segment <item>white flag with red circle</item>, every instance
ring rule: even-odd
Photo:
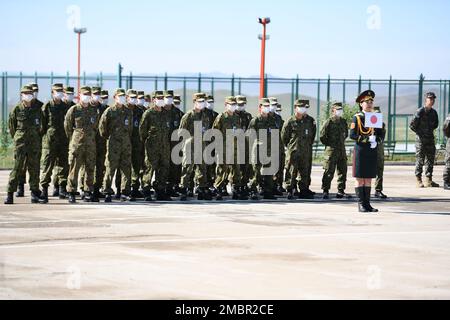
[[[365,122],[364,126],[367,128],[382,128],[383,124],[383,114],[381,113],[373,113],[367,112],[369,113],[365,113]]]

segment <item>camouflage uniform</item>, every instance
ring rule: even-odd
[[[444,175],[443,173],[444,187],[447,191],[448,190],[450,189],[450,114],[449,114],[446,119],[444,123],[443,128],[444,134],[447,139],[446,145],[445,162]]]
[[[246,138],[246,164],[241,164],[242,184],[245,186],[247,186],[250,180],[253,175],[252,168],[250,161],[250,154],[249,149],[248,138]],[[249,127],[251,121],[253,117],[250,113],[245,110],[239,110],[239,109],[235,112],[239,117],[241,121],[242,130],[246,131]],[[240,104],[247,105],[247,98],[244,96],[236,96],[236,100],[238,104],[238,108]]]
[[[285,166],[285,147],[282,141],[281,142],[281,137],[280,135],[279,148],[279,161],[280,165],[279,169],[277,173],[274,177],[274,179],[276,186],[277,187],[281,188],[283,183],[283,177]],[[282,129],[284,124],[284,120],[282,119],[281,115],[275,113],[275,114],[271,115],[274,117],[275,128],[281,131]],[[279,195],[283,195],[278,192],[277,193]]]
[[[415,174],[418,180],[421,180],[424,163],[426,166],[426,170],[425,174],[429,181],[432,181],[433,169],[436,151],[434,131],[438,126],[438,115],[435,109],[432,108],[428,110],[424,107],[420,107],[416,113],[410,124],[410,129],[416,133],[416,165]]]
[[[342,191],[346,189],[347,171],[347,156],[345,146],[345,141],[348,136],[348,125],[346,120],[341,117],[333,116],[325,122],[320,132],[320,141],[326,146],[324,154],[325,156],[323,168],[324,172],[322,180],[322,190],[327,191],[331,188],[331,183],[334,177],[335,170],[337,169],[338,179],[338,190]],[[341,107],[337,110],[342,110],[342,105]]]
[[[131,156],[132,174],[131,179],[131,185],[134,195],[137,195],[141,184],[141,172],[145,156],[144,146],[141,140],[139,133],[139,129],[142,117],[144,113],[144,109],[137,105],[129,105],[129,107],[132,112],[133,117],[132,121],[133,123],[133,128],[131,140],[131,145],[132,149]]]
[[[121,184],[120,188],[117,192],[129,197],[131,190],[131,154],[132,152],[131,139],[133,131],[133,118],[132,111],[128,109],[125,105],[120,105],[116,103],[104,112],[100,120],[99,128],[101,136],[107,140],[107,150],[105,166],[106,166],[103,184],[103,192],[109,196],[113,194],[112,185],[112,181],[115,173],[121,171]],[[125,96],[125,91],[117,88],[115,96]],[[109,197],[104,201],[110,201]]]
[[[97,197],[100,196],[100,190],[102,187],[106,169],[105,165],[106,155],[107,150],[106,145],[107,144],[106,139],[102,137],[99,130],[97,130],[96,139],[96,159],[95,174],[94,191]],[[100,103],[97,107],[98,116],[100,120],[103,114],[109,107],[107,103]],[[101,99],[107,102],[108,98],[108,91],[102,89],[101,94]]]
[[[203,110],[194,109],[189,111],[181,118],[180,129],[186,129],[190,134],[190,138],[184,141],[182,168],[182,175],[180,185],[180,187],[184,193],[191,185],[193,177],[199,188],[199,189],[204,190],[208,187],[207,174],[207,165],[204,163],[203,156],[200,164],[194,164],[194,122],[200,122],[203,133],[211,127],[210,116]],[[194,100],[201,103],[205,101],[206,95],[199,93],[194,95]],[[188,159],[186,149],[190,146],[191,150],[191,159]],[[202,153],[207,144],[203,141],[202,141]]]
[[[96,108],[89,103],[85,108],[81,103],[75,105],[69,109],[66,115],[64,125],[66,134],[69,140],[69,170],[67,190],[71,195],[70,202],[73,202],[75,192],[77,191],[78,177],[80,169],[84,166],[85,176],[83,183],[83,190],[90,193],[93,192],[95,173],[96,149],[95,138],[98,127],[98,114]],[[88,87],[82,87],[80,91],[82,95],[90,95],[92,90]]]
[[[21,177],[25,177],[24,168],[28,168],[29,178],[29,183],[33,198],[33,202],[37,202],[37,198],[40,194],[39,185],[40,157],[41,153],[42,123],[43,118],[42,111],[37,105],[32,103],[28,108],[24,102],[19,102],[10,113],[9,120],[9,130],[14,142],[14,166],[10,174],[7,188],[8,198],[12,202],[12,195],[17,189]],[[32,94],[32,88],[29,86],[25,86],[21,89],[21,93],[28,94]]]
[[[67,183],[68,169],[68,140],[64,128],[64,120],[68,110],[68,106],[61,99],[58,103],[53,99],[43,106],[43,126],[44,134],[42,150],[43,152],[43,171],[41,177],[41,185],[44,191],[46,197],[47,189],[51,181],[52,172],[55,166],[57,166],[62,169],[58,171],[57,175],[58,185],[65,190]],[[63,93],[63,84],[54,84],[52,90]]]
[[[288,119],[283,126],[281,136],[283,143],[287,147],[286,163],[286,167],[289,173],[285,179],[285,184],[289,193],[296,185],[295,180],[298,174],[300,176],[300,180],[298,182],[301,197],[313,197],[309,190],[309,186],[311,182],[312,154],[312,146],[314,142],[316,133],[316,123],[314,119],[305,113],[302,119],[298,119],[295,115]],[[297,100],[294,106],[309,108],[309,100]]]
[[[208,187],[213,187],[214,183],[216,179],[216,167],[217,167],[216,163],[212,163],[214,164],[208,164],[207,167],[207,175]],[[215,111],[212,109],[207,108],[203,110],[209,119],[209,123],[213,124],[219,114]],[[210,95],[206,97],[206,102],[209,104],[214,103],[214,97]]]
[[[151,108],[144,113],[139,130],[141,139],[144,143],[145,149],[145,171],[143,179],[144,189],[144,197],[149,198],[150,189],[152,185],[152,179],[154,175],[153,187],[156,193],[157,200],[171,200],[166,191],[167,183],[170,167],[170,142],[169,137],[170,127],[168,115],[169,112],[161,110],[160,111],[156,108]],[[162,97],[161,93],[157,93],[157,97]]]

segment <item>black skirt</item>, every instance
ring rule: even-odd
[[[375,178],[377,174],[377,153],[378,145],[375,149],[370,148],[370,143],[356,143],[354,148],[353,157],[353,177],[358,178]]]

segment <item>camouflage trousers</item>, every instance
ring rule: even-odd
[[[96,154],[96,148],[95,143],[84,143],[83,145],[69,148],[69,171],[67,185],[67,192],[73,193],[77,191],[78,187],[78,180],[81,169],[84,167],[84,177],[81,183],[83,190],[92,192],[94,187],[95,170]]]
[[[227,164],[218,164],[216,172],[216,179],[214,185],[215,189],[225,189],[229,181],[234,187],[239,187],[243,186],[242,182],[241,165],[239,164],[235,164],[231,165]]]
[[[153,187],[156,191],[160,191],[164,190],[167,186],[167,180],[169,175],[170,163],[171,162],[170,155],[170,145],[163,145],[155,143],[151,141],[147,141],[145,145],[145,170],[143,178],[143,184],[145,189],[149,189],[152,185],[152,181],[154,176]]]
[[[322,190],[330,190],[332,181],[334,177],[335,172],[337,169],[338,181],[337,179],[338,186],[338,190],[345,190],[346,186],[347,176],[347,156],[345,150],[333,150],[335,151],[329,150],[325,150],[325,156],[323,168],[324,170],[322,181]]]
[[[432,177],[433,173],[433,169],[434,165],[436,152],[435,141],[433,140],[422,140],[418,138],[416,140],[416,161],[415,176],[422,176],[423,170],[423,166],[426,165],[425,177]]]
[[[312,159],[312,148],[305,148],[305,150],[288,152],[286,159],[286,166],[285,183],[286,189],[293,189],[298,185],[299,190],[307,190],[311,183]]]
[[[272,192],[274,188],[274,183],[273,176],[271,175],[264,175],[263,170],[265,167],[269,167],[271,165],[269,164],[265,165],[259,164],[253,164],[252,169],[253,175],[251,178],[248,187],[253,191],[257,191],[258,186],[259,187],[264,190],[268,192]]]
[[[43,148],[42,153],[42,160],[43,170],[41,175],[41,179],[40,183],[43,188],[47,188],[51,182],[52,176],[53,171],[55,171],[54,176],[54,184],[60,186],[66,187],[67,183],[67,179],[69,170],[68,161],[68,145],[60,145],[52,148]],[[59,182],[56,184],[55,181]]]
[[[171,160],[170,162],[169,175],[168,179],[168,183],[170,187],[178,186],[180,184],[182,171],[182,166],[177,164],[174,164]],[[171,145],[171,150],[177,143],[172,142]]]
[[[131,186],[132,188],[137,190],[139,189],[141,185],[141,181],[143,180],[143,172],[142,170],[145,159],[145,150],[143,145],[139,142],[135,141],[132,146],[132,152],[131,159],[132,167]]]
[[[107,140],[107,151],[105,165],[105,175],[103,183],[103,192],[107,194],[113,194],[112,185],[113,178],[116,173],[116,171],[121,173],[121,183],[120,188],[116,191],[125,195],[129,195],[131,191],[131,145],[130,141],[115,141]]]
[[[24,183],[25,181],[26,171],[28,169],[30,190],[33,191],[39,191],[40,156],[41,158],[41,147],[40,143],[36,143],[36,145],[32,146],[16,146],[14,152],[14,166],[9,176],[9,180],[7,188],[7,192],[16,192],[19,182]]]

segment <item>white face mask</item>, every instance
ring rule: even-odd
[[[262,112],[266,114],[268,114],[270,111],[270,107],[268,106],[266,106],[262,108]]]
[[[147,108],[149,107],[149,102],[147,102],[145,101],[143,105],[146,109]]]
[[[137,99],[135,98],[129,98],[128,101],[128,103],[132,105],[136,105],[137,101]]]
[[[33,100],[34,96],[33,94],[23,94],[22,96],[22,100],[26,102],[31,102]]]
[[[245,104],[243,105],[238,105],[237,108],[238,111],[245,111],[246,105]]]
[[[124,96],[118,96],[116,99],[116,103],[122,105],[124,105],[126,102],[126,97]]]
[[[336,110],[335,114],[337,117],[341,117],[343,113],[343,110]]]
[[[59,100],[60,100],[64,97],[64,93],[62,92],[55,92],[53,95],[54,99]]]
[[[74,99],[74,95],[70,94],[66,94],[65,96],[67,101],[70,102],[72,102]]]
[[[91,98],[91,96],[87,95],[82,95],[81,94],[80,101],[85,104],[90,102]]]
[[[196,102],[197,107],[199,110],[203,110],[204,109],[206,104],[204,103],[206,102]]]
[[[154,104],[156,105],[154,106],[160,107],[164,107],[165,103],[163,99],[156,99]]]
[[[303,107],[297,107],[296,109],[299,114],[306,114],[307,110],[307,108]]]
[[[214,103],[212,102],[207,102],[206,104],[206,108],[210,110],[213,110],[214,108]]]
[[[227,104],[227,110],[233,113],[236,111],[237,107],[237,105],[233,104]]]
[[[99,95],[93,95],[92,97],[92,101],[95,102],[99,102],[101,98],[100,97]]]
[[[173,98],[164,98],[164,101],[165,105],[172,105],[173,103]]]
[[[37,99],[38,97],[38,92],[34,92],[33,95],[34,99]]]
[[[107,105],[108,103],[108,98],[102,98],[101,103],[103,106]]]
[[[270,108],[270,112],[275,113],[276,109],[277,106],[275,105],[271,105]]]
[[[143,106],[145,102],[145,99],[138,99],[138,104],[139,106]]]

